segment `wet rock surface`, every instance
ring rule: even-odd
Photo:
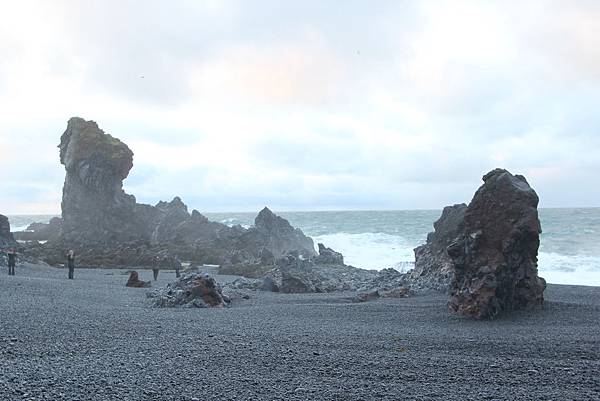
[[[476,192],[464,215],[464,231],[460,238],[448,247],[448,253],[452,259],[455,267],[455,274],[449,306],[454,313],[479,318],[491,318],[504,311],[541,308],[543,304],[543,293],[546,286],[545,280],[537,275],[537,257],[541,228],[537,210],[538,196],[522,176],[512,174],[505,170],[497,169],[490,172],[483,177],[484,184]]]
[[[255,291],[251,299],[235,302],[231,308],[153,308],[143,292],[124,288],[122,271],[78,269],[75,280],[66,280],[63,269],[22,267],[27,277],[0,278],[0,304],[10,307],[0,309],[0,400],[161,400],[176,401],[237,399],[250,400],[430,399],[445,400],[595,400],[600,399],[600,343],[600,288],[548,285],[545,309],[512,314],[492,321],[475,321],[448,315],[445,294],[432,294],[404,299],[383,298],[364,303],[349,302],[349,294],[284,294]],[[157,285],[164,286],[176,278],[173,271],[160,274]],[[141,279],[150,279],[151,271],[140,271]],[[233,279],[217,275],[218,282]]]

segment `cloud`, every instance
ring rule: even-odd
[[[542,206],[597,205],[598,193],[589,183],[600,166],[600,119],[596,109],[600,99],[600,34],[598,24],[600,5],[590,1],[565,2],[379,1],[375,3],[320,1],[290,2],[272,1],[153,1],[121,1],[46,2],[29,0],[4,4],[0,13],[0,132],[0,177],[3,183],[0,205],[8,211],[58,210],[64,173],[55,147],[69,117],[76,115],[97,121],[105,131],[123,140],[134,152],[134,167],[124,187],[142,201],[151,203],[179,195],[199,210],[254,210],[268,204],[281,210],[364,208],[439,208],[446,204],[469,200],[485,171],[500,166],[525,174],[539,193]]]

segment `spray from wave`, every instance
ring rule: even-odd
[[[600,257],[583,255],[567,255],[551,252],[539,252],[538,259],[538,267],[540,276],[544,277],[548,283],[580,285],[600,286]]]
[[[413,268],[414,264],[413,244],[398,236],[382,233],[362,233],[358,234],[338,233],[315,236],[313,238],[316,243],[321,243],[343,254],[345,259],[345,263],[357,267],[378,270],[391,267],[401,271],[405,271]]]
[[[404,272],[414,268],[414,255],[413,250],[417,245],[399,236],[381,233],[364,233],[358,234],[336,233],[317,236],[312,237],[317,242],[321,242],[344,255],[346,263],[357,267],[378,270],[391,267]],[[548,283],[561,284],[584,285],[600,286],[600,256],[567,255],[551,252],[539,252],[538,263],[540,276],[544,277]]]

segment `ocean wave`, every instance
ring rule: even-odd
[[[336,233],[324,235],[313,236],[315,243],[321,243],[343,254],[345,259],[345,263],[357,267],[371,269],[395,268],[399,270],[409,270],[414,262],[414,256],[413,249],[415,245],[411,243],[402,237],[383,233],[361,233],[357,234],[341,233]]]
[[[232,227],[236,225],[239,225],[246,229],[250,228],[252,226],[248,224],[244,224],[242,220],[232,217],[231,218],[227,218],[220,220],[220,223],[227,225],[227,226]]]
[[[383,233],[370,233],[352,234],[340,232],[332,234],[313,236],[315,244],[321,242],[326,246],[342,253],[347,264],[363,268],[378,270],[391,267],[403,272],[414,268],[414,256],[413,249],[419,244],[414,244],[402,237]],[[553,252],[539,252],[538,259],[538,265],[540,276],[544,277],[548,283],[558,284],[587,285],[600,286],[600,256],[578,255],[566,255]]]
[[[578,255],[567,255],[551,252],[539,252],[538,257],[538,268],[540,276],[544,277],[548,283],[559,284],[586,285],[600,286],[600,256]]]

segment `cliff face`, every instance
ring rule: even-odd
[[[61,163],[65,166],[66,173],[61,206],[63,219],[62,238],[69,243],[82,244],[100,243],[107,244],[131,240],[141,236],[141,229],[133,218],[136,202],[134,197],[125,193],[122,188],[123,182],[133,165],[133,152],[121,141],[103,132],[95,122],[75,117],[69,120],[66,131],[62,134],[59,147]]]

